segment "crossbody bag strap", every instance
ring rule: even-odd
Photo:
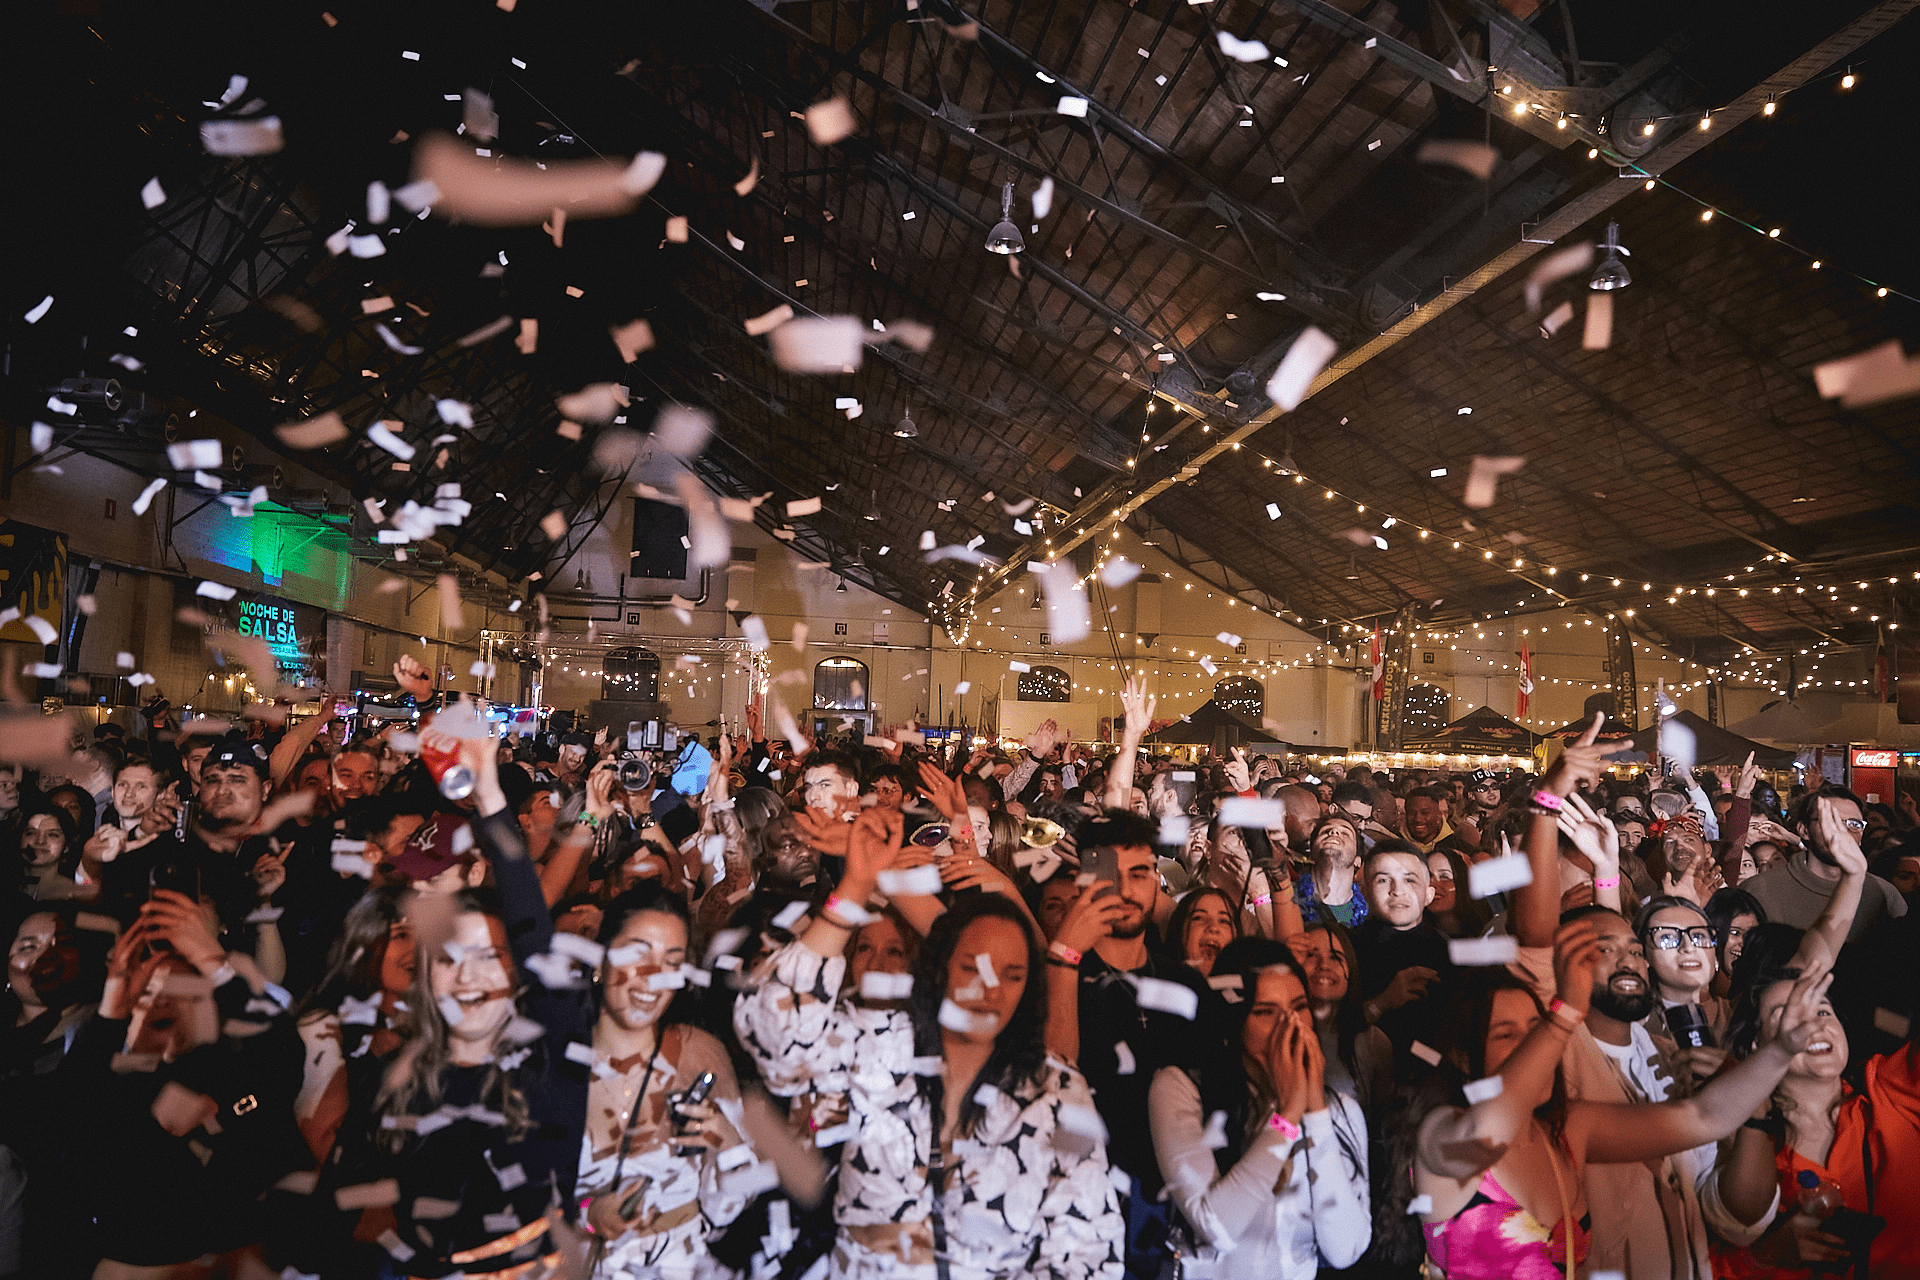
[[[941,1203],[947,1173],[940,1137],[937,1131],[931,1136],[929,1158],[930,1222],[932,1233],[937,1280],[950,1280],[949,1260],[947,1255],[948,1243]]]
[[[1548,1155],[1562,1209],[1562,1224],[1564,1248],[1564,1258],[1563,1269],[1566,1280],[1571,1280],[1574,1267],[1574,1224],[1571,1214],[1571,1203],[1557,1150],[1558,1142],[1550,1132],[1548,1138]]]

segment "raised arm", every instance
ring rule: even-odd
[[[1550,1095],[1555,1071],[1571,1031],[1586,1015],[1598,953],[1596,928],[1590,920],[1578,920],[1559,928],[1553,944],[1557,997],[1551,1012],[1537,1023],[1500,1067],[1500,1091],[1466,1108],[1443,1107],[1430,1114],[1422,1125],[1414,1171],[1417,1188],[1428,1193],[1465,1187],[1496,1162],[1530,1121],[1534,1110]]]
[[[1118,750],[1109,770],[1105,801],[1108,807],[1129,809],[1139,746],[1157,706],[1157,699],[1147,692],[1144,680],[1129,676],[1121,692],[1124,720]]]
[[[1566,796],[1558,820],[1559,829],[1567,833],[1577,847],[1593,865],[1595,903],[1618,912],[1622,911],[1619,835],[1609,818],[1593,808],[1578,792]]]
[[[1814,817],[1822,840],[1831,856],[1840,866],[1842,876],[1820,914],[1804,934],[1792,964],[1805,971],[1811,967],[1831,968],[1847,939],[1857,912],[1866,879],[1868,863],[1855,835],[1847,829],[1837,812],[1835,799],[1823,797],[1816,800]]]
[[[269,758],[270,777],[274,788],[278,790],[326,725],[336,718],[337,704],[332,695],[322,692],[320,712],[288,731],[274,748]]]
[[[1654,1104],[1631,1105],[1574,1103],[1569,1113],[1568,1136],[1588,1161],[1603,1163],[1629,1163],[1667,1155],[1727,1137],[1766,1100],[1785,1073],[1791,1059],[1813,1039],[1821,1002],[1833,978],[1823,966],[1805,970],[1754,1052],[1689,1098]]]
[[[1525,847],[1533,871],[1532,882],[1515,891],[1513,918],[1515,936],[1522,947],[1544,947],[1553,943],[1560,913],[1558,859],[1558,818],[1566,796],[1573,794],[1581,782],[1596,783],[1609,756],[1619,749],[1594,745],[1605,716],[1597,712],[1592,724],[1548,769],[1531,804]],[[1544,807],[1537,797],[1546,797]]]

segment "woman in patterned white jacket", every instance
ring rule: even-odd
[[[851,1108],[835,1206],[839,1230],[829,1273],[837,1280],[993,1280],[1028,1275],[1067,1280],[1119,1280],[1124,1230],[1090,1093],[1078,1071],[1045,1053],[1045,955],[1027,917],[999,895],[966,895],[936,921],[918,957],[908,1008],[862,1008],[838,1001],[846,941],[902,844],[900,814],[874,808],[860,816],[849,843],[846,876],[802,936],[769,959],[762,984],[735,1004],[735,1027],[773,1093],[791,1097],[809,1089],[846,1093]]]

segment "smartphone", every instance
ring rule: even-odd
[[[674,1128],[676,1133],[683,1133],[688,1120],[680,1113],[682,1107],[703,1104],[710,1096],[715,1084],[715,1075],[711,1070],[700,1074],[687,1090],[669,1100],[674,1114]],[[697,1155],[701,1149],[694,1147],[684,1147],[676,1149],[676,1154],[683,1156]]]
[[[1101,847],[1092,851],[1090,856],[1082,859],[1082,870],[1091,874],[1096,881],[1106,881],[1111,887],[1101,889],[1096,897],[1118,892],[1117,886],[1120,882],[1120,872],[1117,848]]]
[[[200,868],[191,862],[162,862],[154,865],[149,872],[149,899],[159,890],[173,890],[183,894],[193,901],[199,902],[201,894]]]

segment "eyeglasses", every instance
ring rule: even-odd
[[[1868,824],[1864,819],[1844,819],[1841,824],[1849,831],[1858,833],[1865,830]]]
[[[1686,946],[1704,950],[1712,950],[1715,946],[1715,938],[1711,929],[1703,926],[1684,929],[1676,926],[1654,926],[1650,928],[1651,942],[1657,950],[1676,950]]]

